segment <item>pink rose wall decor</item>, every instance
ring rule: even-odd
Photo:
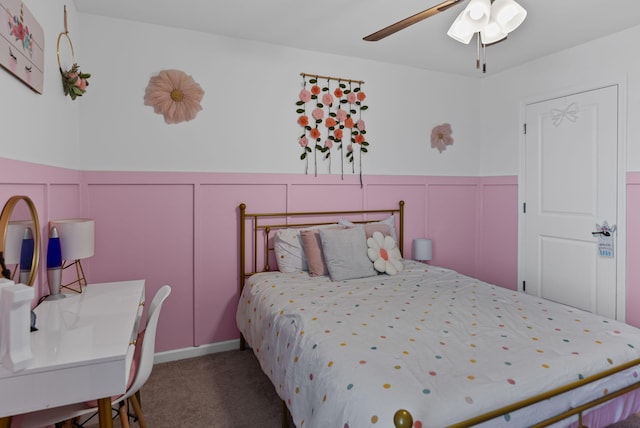
[[[431,147],[438,149],[441,154],[445,150],[447,146],[452,145],[454,141],[452,135],[452,129],[450,124],[444,123],[433,128],[431,132]]]
[[[301,88],[296,102],[297,124],[303,129],[297,140],[298,144],[303,150],[299,158],[305,162],[305,174],[308,173],[309,158],[313,156],[314,176],[318,174],[318,158],[327,162],[327,171],[331,174],[332,164],[332,154],[339,156],[341,175],[344,176],[345,162],[351,166],[351,172],[355,174],[357,162],[360,182],[362,186],[362,155],[368,152],[369,143],[366,136],[366,126],[361,113],[369,108],[363,103],[367,96],[362,89],[363,81],[324,76],[312,75],[301,73],[303,79]]]
[[[204,91],[199,84],[195,82],[193,78],[182,71],[169,69],[161,71],[150,79],[145,93],[144,104],[154,108],[155,113],[162,114],[167,124],[175,124],[194,119],[198,112],[202,110],[200,103],[204,95]]]

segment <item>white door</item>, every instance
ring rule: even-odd
[[[611,227],[617,223],[618,97],[618,86],[610,86],[526,105],[524,195],[521,219],[524,223],[523,234],[523,289],[529,293],[616,319],[617,288],[616,263],[618,255],[614,252],[612,258],[599,255],[598,238],[591,233],[606,220]]]

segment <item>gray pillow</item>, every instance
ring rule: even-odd
[[[333,281],[338,281],[357,278],[369,277],[377,274],[370,259],[368,258],[365,231],[363,225],[358,225],[344,229],[320,229],[320,235],[325,262],[330,276]]]

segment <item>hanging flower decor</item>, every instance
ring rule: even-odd
[[[441,154],[445,150],[447,146],[452,145],[454,141],[452,135],[452,129],[450,124],[444,123],[433,128],[431,132],[431,147],[438,149]]]
[[[92,75],[81,71],[79,65],[76,63],[73,45],[68,30],[66,5],[64,8],[64,32],[59,33],[57,40],[57,57],[59,69],[61,76],[63,90],[65,95],[68,95],[73,100],[85,94],[89,84],[88,80]],[[63,37],[65,37],[71,51],[72,66],[68,69],[64,70],[62,65],[60,44]]]
[[[301,72],[303,78],[302,85],[296,103],[297,123],[303,130],[298,139],[298,143],[302,150],[300,157],[305,163],[305,174],[308,174],[309,158],[313,155],[314,176],[318,174],[318,158],[327,162],[327,172],[332,173],[332,154],[335,153],[340,159],[341,176],[344,177],[345,162],[351,164],[352,174],[356,171],[355,165],[357,162],[362,187],[362,155],[368,152],[369,143],[366,138],[366,127],[361,113],[369,107],[363,103],[367,96],[360,86],[365,82],[324,76],[309,75]],[[320,83],[319,79],[326,80],[324,84]],[[332,81],[336,82],[333,88]],[[354,83],[358,86],[352,87]]]
[[[86,92],[86,89],[89,84],[88,80],[91,74],[80,71],[78,64],[74,63],[72,67],[69,70],[65,71],[60,70],[64,94],[70,96],[73,101],[76,97],[81,96]]]
[[[185,121],[189,121],[195,118],[198,112],[202,110],[200,103],[204,95],[204,91],[199,84],[194,81],[192,77],[179,70],[163,70],[156,76],[152,76],[145,91],[144,104],[154,108],[155,113],[162,114],[167,124],[176,124]]]

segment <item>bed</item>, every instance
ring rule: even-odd
[[[378,210],[274,213],[250,213],[244,203],[239,206],[240,240],[240,299],[235,320],[241,333],[241,347],[250,346],[282,400],[289,419],[298,427],[440,427],[605,426],[640,410],[640,330],[625,324],[553,302],[486,283],[445,268],[402,259],[402,270],[394,274],[382,273],[347,279],[333,278],[335,268],[324,275],[313,272],[310,253],[308,266],[280,264],[281,260],[301,258],[297,248],[282,248],[282,235],[294,238],[284,244],[295,244],[295,234],[313,230],[328,264],[336,263],[330,238],[357,229],[366,239],[369,227],[393,225],[387,233],[401,250],[404,246],[404,201],[394,208]]]

